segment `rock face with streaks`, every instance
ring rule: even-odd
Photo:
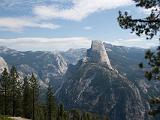
[[[0,47],[0,56],[2,56],[6,61],[9,67],[10,67],[13,65],[15,65],[17,69],[17,70],[22,78],[29,75],[30,76],[33,72],[37,77],[37,79],[41,81],[42,85],[43,86],[47,86],[47,85],[50,81],[53,85],[55,89],[57,89],[61,83],[61,79],[62,77],[65,73],[67,69],[67,65],[68,66],[66,61],[61,54],[57,51],[50,52],[42,51],[18,51],[14,50],[4,47]],[[6,65],[3,59],[0,58],[2,68]]]
[[[57,94],[57,98],[63,102],[66,108],[79,108],[87,111],[96,112],[102,115],[108,114],[109,115],[111,120],[144,120],[144,107],[141,96],[139,90],[135,85],[135,84],[130,81],[125,77],[117,72],[118,71],[114,69],[113,70],[111,65],[107,54],[102,43],[98,41],[93,41],[91,47],[92,48],[87,51],[87,56],[83,59],[79,61],[76,65],[70,65],[64,77],[64,81],[65,81],[62,86],[60,91]]]
[[[0,58],[0,75],[3,71],[5,67],[8,71],[8,65],[5,60],[1,57]]]
[[[89,61],[95,63],[106,63],[109,68],[112,69],[112,67],[110,61],[108,57],[108,55],[102,41],[100,41],[94,40],[96,41],[92,41],[92,43],[91,48],[87,50],[87,56]]]
[[[158,81],[148,81],[144,79],[144,71],[140,70],[138,66],[139,62],[144,61],[144,57],[145,49],[117,46],[96,41],[92,42],[91,49],[71,49],[67,51],[56,52],[56,51],[51,52],[43,51],[18,51],[4,47],[0,47],[0,65],[1,71],[6,67],[14,65],[16,66],[20,76],[30,75],[33,71],[37,77],[40,82],[41,86],[47,87],[47,83],[50,81],[55,89],[58,99],[65,103],[65,106],[69,108],[81,108],[87,111],[97,112],[101,114],[108,114],[112,120],[152,120],[146,115],[143,114],[148,112],[149,106],[148,101],[151,95],[159,96],[160,90],[160,85]],[[106,54],[103,47],[103,43],[107,52]],[[67,64],[75,64],[73,65],[69,65],[69,69]],[[45,97],[45,93],[43,90],[42,92]],[[99,57],[94,56],[96,53]],[[64,73],[66,75],[63,77]],[[107,57],[103,57],[107,55]]]

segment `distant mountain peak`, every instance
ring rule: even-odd
[[[69,66],[66,73],[63,77],[63,81],[64,81],[56,92],[57,99],[58,99],[64,104],[66,108],[79,108],[87,111],[96,112],[103,116],[104,114],[108,114],[110,118],[110,119],[117,120],[144,120],[144,106],[142,101],[143,99],[140,94],[140,91],[136,85],[131,81],[121,74],[117,69],[113,69],[111,65],[109,60],[108,55],[104,47],[103,42],[99,41],[92,41],[92,43],[91,48],[87,50],[87,56],[80,60],[79,60],[77,64]],[[115,54],[114,53],[115,60],[119,60]],[[132,107],[127,107],[130,106]]]
[[[87,55],[88,59],[90,62],[99,63],[106,63],[111,70],[112,68],[112,67],[107,53],[103,43],[102,41],[94,40],[93,42],[92,40],[91,48],[87,50]]]

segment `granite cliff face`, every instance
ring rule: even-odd
[[[87,50],[87,57],[89,62],[98,63],[106,63],[109,68],[112,69],[112,67],[110,61],[108,57],[108,55],[102,42],[100,41],[92,41],[92,43],[91,48]]]
[[[145,118],[144,111],[145,111],[141,96],[139,90],[135,85],[135,84],[130,81],[116,70],[111,67],[110,61],[102,43],[98,41],[93,41],[92,43],[92,47],[87,52],[87,56],[83,59],[79,61],[76,65],[70,65],[64,77],[64,82],[60,90],[57,94],[58,99],[65,104],[65,107],[70,108],[78,108],[89,111],[96,112],[102,115],[108,114],[109,115],[111,120],[144,120]]]
[[[5,60],[1,57],[0,58],[0,75],[3,71],[5,67],[8,71],[8,65]]]
[[[56,51],[51,52],[35,51],[37,52],[29,51],[23,51],[25,52],[13,50],[5,47],[0,47],[0,56],[2,56],[6,61],[9,67],[10,67],[13,65],[15,65],[16,66],[19,73],[22,78],[27,75],[31,75],[32,73],[36,73],[35,74],[40,81],[41,85],[45,87],[46,87],[49,82],[51,82],[54,86],[55,89],[57,89],[61,83],[61,79],[62,77],[65,73],[67,69],[67,65],[68,66],[66,61],[60,53]]]
[[[39,51],[35,52],[31,51],[18,51],[4,47],[0,47],[0,51],[1,61],[0,65],[2,69],[8,64],[9,67],[16,65],[19,72],[21,76],[30,75],[33,71],[40,81],[42,86],[46,86],[49,81],[51,81],[57,91],[57,97],[63,102],[64,102],[66,107],[71,108],[77,108],[77,107],[102,114],[108,114],[114,120],[135,120],[148,120],[148,116],[144,115],[144,112],[148,110],[149,107],[148,102],[148,97],[150,100],[150,95],[155,96],[159,96],[160,88],[160,84],[157,82],[155,83],[151,81],[144,80],[144,73],[138,67],[139,62],[144,61],[144,49],[123,47],[121,46],[115,46],[108,44],[104,43],[107,53],[104,51],[102,42],[97,42],[96,46],[100,47],[92,47],[93,49],[85,50],[87,49],[71,49],[67,51],[61,52],[49,52]],[[109,56],[109,59],[106,57],[103,60],[102,57],[106,56],[101,54],[102,51]],[[93,57],[95,53],[101,56],[96,59]],[[67,64],[76,64],[74,65],[69,65],[69,69]],[[111,62],[106,62],[107,59]],[[67,73],[65,73],[67,69]],[[95,42],[91,43],[94,44]],[[64,74],[66,75],[63,77]]]
[[[68,64],[73,64],[73,65],[77,64],[78,61],[86,56],[87,52],[88,51],[84,48],[80,48],[82,49],[70,49],[66,51],[62,51],[60,52],[61,54]]]

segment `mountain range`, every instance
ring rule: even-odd
[[[85,111],[89,111],[97,113],[101,115],[109,115],[111,120],[146,120],[151,119],[146,112],[149,108],[148,100],[152,97],[156,96],[160,91],[159,87],[159,83],[155,82],[149,82],[144,79],[144,73],[138,66],[139,63],[144,61],[144,57],[145,49],[116,46],[98,41],[93,41],[90,49],[70,49],[67,51],[60,52],[58,51],[49,52],[45,51],[18,51],[4,47],[0,47],[0,73],[4,67],[9,68],[13,65],[15,65],[22,79],[25,75],[31,75],[32,72],[34,72],[45,90],[49,82],[53,85],[57,99],[62,102],[63,102],[66,108],[79,108]]]

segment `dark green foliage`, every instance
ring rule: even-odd
[[[30,92],[31,96],[32,105],[31,109],[32,107],[32,120],[36,120],[36,116],[35,116],[37,104],[38,104],[38,100],[39,90],[39,85],[38,81],[35,77],[33,73],[32,74],[32,75],[29,81],[30,85],[31,94]]]
[[[26,76],[23,81],[23,88],[22,92],[23,96],[22,105],[23,112],[22,116],[26,118],[30,118],[30,117],[32,114],[31,108],[31,104],[30,99],[31,101],[31,95],[30,94],[31,90],[28,82],[28,78]]]
[[[1,113],[4,115],[11,115],[12,113],[12,116],[20,115],[22,111],[21,106],[21,98],[22,100],[21,88],[20,83],[18,79],[18,74],[15,67],[14,66],[11,68],[10,75],[8,72],[6,68],[4,70],[1,76],[0,84],[1,86],[1,102],[2,100],[1,105],[2,109]]]
[[[61,103],[58,108],[57,119],[58,120],[64,120],[64,114],[65,110],[64,112],[64,107]]]
[[[139,66],[141,68],[143,68],[143,63],[140,63]]]
[[[90,113],[83,113],[83,120],[92,120],[92,116],[93,117]]]
[[[17,71],[15,67],[13,66],[10,71],[10,75],[6,68],[4,70],[2,73],[0,81],[0,115],[19,116],[20,116],[34,120],[102,120],[96,114],[92,114],[88,112],[83,112],[77,109],[75,110],[65,111],[64,108],[63,104],[58,105],[55,100],[53,93],[53,89],[51,85],[48,86],[47,93],[47,99],[46,104],[42,103],[39,99],[39,90],[40,88],[38,80],[36,79],[34,74],[32,74],[29,80],[26,76],[23,80],[23,84],[22,85],[20,81],[19,83],[19,76]],[[5,117],[0,117],[0,119],[10,120],[9,118]]]
[[[81,120],[82,116],[81,118],[81,110],[80,112],[77,108],[76,110],[71,110],[70,113],[71,119],[76,120]]]
[[[152,78],[152,73],[147,71],[145,73],[145,77],[149,80],[153,79]]]
[[[120,10],[119,14],[118,21],[121,28],[126,29],[130,29],[132,33],[133,32],[137,34],[136,35],[140,36],[145,34],[147,39],[151,39],[155,36],[158,36],[160,32],[160,0],[133,0],[136,4],[137,7],[142,7],[146,9],[151,9],[151,11],[150,15],[144,18],[135,19],[130,15],[128,15],[128,12],[122,13]],[[160,47],[158,47],[156,51],[152,52],[151,50],[148,50],[145,55],[145,58],[147,62],[147,65],[143,66],[145,65],[142,63],[139,64],[139,67],[144,69],[145,71],[145,77],[149,80],[160,80]],[[160,102],[158,103],[154,101],[157,101],[157,98],[153,98],[150,103],[152,108],[154,108],[148,113],[151,115],[155,115],[160,113],[160,105],[159,107]],[[160,41],[160,38],[159,39]]]
[[[84,113],[83,115],[83,119],[86,120],[90,120],[90,114],[88,113]]]
[[[35,115],[35,120],[47,120],[45,114],[46,116],[45,111],[44,107],[45,108],[43,105],[39,104],[37,106],[36,104]]]
[[[48,86],[47,95],[47,120],[55,120],[56,116],[57,107],[55,101],[55,99],[53,95],[53,89],[51,85]]]
[[[157,106],[159,106],[160,103],[160,98],[156,97],[156,98],[151,99],[149,102],[153,108],[152,110],[148,112],[148,114],[154,116],[160,113],[160,108],[159,107],[157,109]]]
[[[121,28],[126,29],[131,29],[131,31],[137,33],[135,34],[139,36],[145,34],[147,37],[147,39],[151,39],[152,38],[156,35],[159,35],[160,27],[160,18],[159,13],[160,1],[158,0],[132,0],[135,1],[137,6],[146,8],[147,9],[151,8],[152,10],[150,15],[145,18],[136,19],[132,18],[132,16],[127,14],[129,13],[127,12],[124,13],[120,12],[119,13],[118,21]]]
[[[21,88],[20,83],[18,79],[18,74],[15,67],[14,66],[11,68],[10,75],[8,72],[6,68],[4,70],[1,76],[0,84],[1,86],[1,94],[2,92],[1,97],[2,95],[1,99],[2,103],[1,104],[2,110],[2,114],[7,115],[13,114],[11,115],[13,116],[20,115],[22,111],[21,106],[21,98],[22,100]]]
[[[12,116],[16,116],[14,115],[18,114],[16,115],[21,114],[21,112],[22,112],[20,107],[21,107],[22,94],[21,93],[21,84],[19,80],[18,81],[19,76],[15,67],[16,66],[12,66],[11,70],[10,71],[10,76],[11,86],[11,90],[12,94],[11,92],[12,102]]]
[[[9,74],[6,68],[5,68],[3,72],[2,73],[0,83],[1,89],[0,87],[1,95],[1,103],[2,101],[1,108],[1,114],[5,115],[9,114],[10,110],[10,102],[9,104],[10,92],[11,84],[9,78]]]
[[[158,0],[132,0],[135,1],[137,3],[136,6],[148,8],[151,8],[155,6],[160,6],[160,1]]]

